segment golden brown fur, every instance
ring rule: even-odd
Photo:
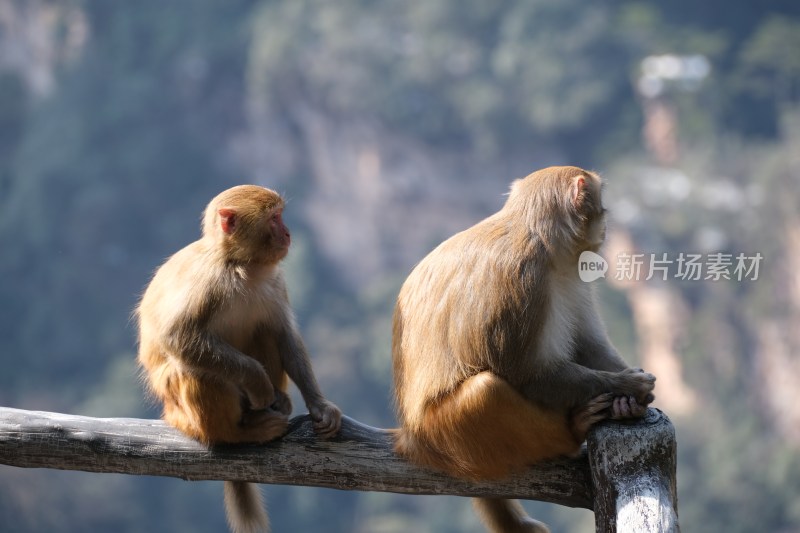
[[[204,214],[203,237],[175,254],[159,268],[145,292],[137,311],[139,326],[139,360],[151,392],[163,403],[163,420],[203,443],[265,442],[282,436],[286,429],[292,405],[286,392],[289,376],[298,385],[318,432],[326,438],[339,430],[341,412],[321,395],[289,304],[285,283],[279,264],[288,251],[291,239],[282,219],[284,201],[275,191],[247,184],[224,191],[210,202]],[[267,523],[256,487],[242,482],[226,482],[226,504],[232,528],[238,532],[267,528]]]
[[[652,399],[654,376],[628,367],[611,346],[595,309],[591,287],[578,279],[577,260],[583,250],[598,250],[605,236],[605,215],[600,196],[602,183],[598,175],[573,167],[550,167],[515,182],[504,208],[494,215],[445,241],[416,266],[401,289],[394,314],[393,345],[395,400],[401,427],[397,435],[396,450],[410,460],[467,479],[498,479],[538,461],[577,452],[590,426],[605,417],[641,416]],[[515,504],[502,500],[478,500],[475,505],[492,531],[547,531],[545,526],[525,516]]]

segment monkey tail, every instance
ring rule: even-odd
[[[512,500],[493,498],[473,498],[473,505],[480,518],[489,531],[494,533],[517,532],[542,533],[550,533],[549,528],[543,523],[533,519],[528,516],[520,503],[516,500]]]
[[[227,520],[233,533],[244,533],[269,532],[269,520],[259,487],[255,484],[239,481],[225,481],[224,486],[224,497]]]

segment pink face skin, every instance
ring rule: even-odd
[[[283,259],[288,253],[289,248],[291,244],[291,235],[289,230],[284,223],[282,217],[283,208],[280,208],[273,212],[270,218],[266,222],[266,227],[261,230],[268,232],[268,237],[265,244],[266,248],[266,255],[258,260],[264,260],[268,263],[272,264]],[[235,209],[223,208],[218,210],[220,218],[220,226],[224,234],[228,235],[232,235],[238,226],[238,217]]]
[[[291,242],[291,235],[289,230],[284,223],[282,217],[282,210],[278,210],[271,218],[269,222],[271,232],[275,237],[277,242],[281,243],[288,251]]]

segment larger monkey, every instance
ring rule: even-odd
[[[202,238],[177,252],[160,267],[147,288],[137,310],[139,326],[139,361],[145,372],[150,390],[163,404],[163,420],[203,443],[267,442],[284,435],[292,405],[286,393],[288,375],[299,388],[319,434],[327,438],[339,432],[341,411],[322,396],[291,310],[279,262],[286,256],[292,238],[282,219],[284,200],[275,192],[259,186],[243,185],[223,191],[205,209]],[[225,500],[229,523],[236,533],[269,528],[257,486],[242,482],[225,482]]]
[[[578,278],[578,257],[585,250],[597,251],[605,238],[605,212],[601,200],[602,181],[596,174],[574,167],[550,167],[516,181],[502,210],[442,243],[415,267],[400,291],[393,321],[393,361],[396,405],[401,426],[397,434],[396,451],[413,462],[468,479],[498,479],[537,461],[577,452],[590,426],[601,419],[643,416],[652,397],[655,377],[627,366],[610,343],[595,308],[591,287]],[[474,503],[486,526],[493,532],[525,531],[547,532],[547,526],[526,516],[518,502],[498,499],[477,499]]]

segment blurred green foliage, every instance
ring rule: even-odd
[[[74,0],[89,25],[89,39],[76,60],[52,64],[56,85],[44,97],[29,88],[19,67],[0,71],[0,405],[104,416],[157,416],[157,409],[143,398],[134,362],[135,330],[129,316],[151,272],[166,256],[197,237],[201,210],[214,193],[236,183],[261,179],[232,155],[230,146],[264,116],[290,146],[305,144],[297,122],[304,109],[313,109],[337,125],[366,120],[437,153],[476,154],[498,165],[544,147],[566,162],[613,171],[609,194],[639,204],[645,213],[634,229],[637,237],[664,251],[693,249],[699,227],[723,233],[727,250],[760,250],[776,264],[784,251],[781,231],[798,213],[797,149],[800,144],[800,5],[788,0],[741,2],[564,1],[464,2],[445,0],[413,3],[348,0],[333,3],[316,0],[141,1]],[[779,270],[765,269],[764,282],[742,288],[702,285],[681,287],[693,316],[683,353],[687,380],[703,397],[697,416],[678,420],[680,515],[686,531],[794,531],[800,529],[800,451],[780,438],[758,406],[761,393],[753,376],[753,337],[744,325],[788,308]],[[300,165],[280,183],[292,200],[287,218],[297,237],[287,270],[296,311],[315,353],[325,392],[350,415],[372,424],[391,426],[390,321],[394,295],[417,256],[365,287],[350,287],[316,245],[314,231],[299,209],[309,194],[311,167]],[[0,467],[0,513],[4,531],[224,531],[220,484],[44,471],[31,472]],[[713,68],[699,91],[669,96],[680,116],[681,168],[690,176],[726,176],[755,202],[745,210],[710,209],[698,192],[680,202],[649,205],[635,170],[651,163],[641,144],[642,103],[634,88],[644,56],[666,53],[706,55]],[[267,487],[274,531],[481,531],[467,501],[454,498],[361,494],[303,488]],[[626,355],[637,349],[629,308],[620,292],[602,290],[610,333]],[[531,502],[530,507],[557,530],[592,531],[592,514]],[[716,328],[732,336],[723,355],[707,333]]]

